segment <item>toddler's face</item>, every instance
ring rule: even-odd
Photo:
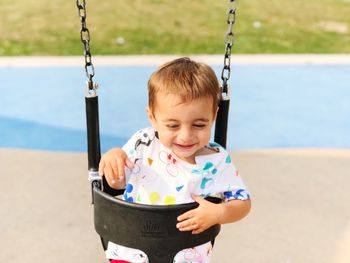
[[[212,98],[208,97],[202,98],[187,102],[183,102],[179,96],[160,93],[156,95],[155,107],[152,114],[151,109],[147,109],[148,115],[153,127],[158,131],[159,139],[163,145],[172,150],[175,155],[181,159],[190,163],[195,163],[195,159],[196,153],[209,143],[211,134],[211,130],[216,114],[213,110],[213,103]]]

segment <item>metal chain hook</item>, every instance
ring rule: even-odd
[[[87,15],[86,8],[86,4],[85,0],[77,0],[76,3],[78,10],[78,14],[80,18],[81,23],[80,38],[82,43],[84,47],[85,65],[86,76],[87,76],[89,82],[93,82],[92,79],[94,77],[95,73],[94,67],[92,62],[90,48],[90,32],[86,24],[86,13]],[[91,83],[90,87],[94,86]]]
[[[225,93],[226,96],[228,96],[228,85],[227,83],[230,78],[231,69],[230,65],[231,61],[231,53],[232,47],[234,43],[234,35],[232,31],[234,23],[235,23],[235,15],[236,11],[235,4],[235,0],[229,0],[229,9],[227,14],[227,18],[228,30],[225,36],[225,47],[224,64],[221,75],[221,78],[223,82],[222,87],[222,93]]]

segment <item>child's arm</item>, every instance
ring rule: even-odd
[[[224,203],[216,204],[207,201],[199,196],[193,196],[193,199],[200,204],[198,208],[186,212],[178,217],[178,221],[177,228],[181,231],[192,231],[192,234],[196,234],[200,233],[204,231],[210,227],[215,224],[222,224],[231,223],[239,220],[245,217],[249,213],[251,206],[251,202],[249,199],[244,201],[240,200],[232,200]]]
[[[100,161],[99,166],[99,173],[102,177],[104,175],[108,183],[112,188],[117,189],[123,189],[125,186],[125,174],[124,170],[125,166],[132,170],[133,164],[128,158],[126,154],[122,149],[118,148],[113,148],[103,155]]]

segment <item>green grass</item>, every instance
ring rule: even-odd
[[[224,52],[224,37],[227,30],[226,17],[228,0],[179,0],[175,1],[165,0],[87,0],[87,24],[91,34],[91,50],[93,55],[114,54],[219,54]],[[234,53],[350,53],[350,0],[272,0],[268,1],[252,0],[237,0],[236,23],[234,27],[235,38]],[[82,46],[79,35],[80,25],[75,0],[58,0],[54,1],[32,0],[0,0],[0,55],[82,55]],[[118,37],[122,37],[126,42],[120,45],[115,42]],[[253,23],[257,21],[261,23],[261,28],[254,28]],[[328,23],[332,28],[325,28]]]

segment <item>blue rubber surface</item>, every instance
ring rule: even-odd
[[[230,83],[232,87],[228,140],[228,149],[246,149],[299,147],[350,148],[350,73],[350,65],[239,65],[232,69]],[[85,70],[81,67],[40,67],[34,68],[17,67],[13,68],[0,68],[0,147],[9,147],[59,151],[86,151],[85,110],[84,100],[85,90]],[[99,93],[102,152],[113,146],[121,146],[133,132],[148,125],[145,112],[147,101],[147,84],[148,78],[155,68],[154,66],[131,66],[97,67],[95,79],[100,85]],[[212,65],[220,76],[221,66]]]

